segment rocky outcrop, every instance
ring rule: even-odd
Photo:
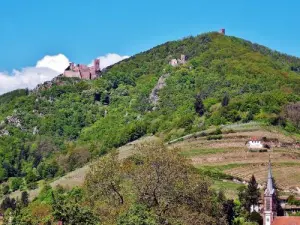
[[[9,136],[10,135],[8,131],[4,129],[2,130],[0,130],[0,137],[5,136]]]
[[[58,76],[54,78],[50,81],[47,81],[42,84],[37,85],[31,92],[36,93],[40,91],[46,90],[49,89],[55,85],[58,86],[62,86],[68,84],[74,84],[80,82],[80,79],[78,78],[74,78],[71,80],[70,80],[67,78],[63,77],[62,73],[61,75]]]
[[[161,76],[158,81],[155,87],[153,88],[151,93],[149,97],[150,101],[153,105],[157,105],[159,100],[159,97],[158,92],[166,86],[166,81],[165,83],[166,79],[171,75],[169,74],[165,74]]]
[[[11,116],[6,117],[6,120],[7,124],[8,124],[15,127],[20,128],[22,128],[21,122],[19,118],[17,116],[13,115]]]

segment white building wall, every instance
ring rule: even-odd
[[[262,141],[249,141],[247,145],[249,149],[263,149],[264,147],[262,143],[260,142]]]

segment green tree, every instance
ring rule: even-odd
[[[99,223],[98,219],[93,213],[90,208],[81,204],[80,200],[80,196],[73,195],[69,197],[63,194],[56,193],[52,192],[52,197],[53,199],[52,203],[53,215],[56,220],[61,221],[65,224],[70,225],[95,225]]]
[[[222,100],[222,103],[221,103],[223,107],[228,106],[230,99],[228,94],[226,92]]]
[[[205,108],[200,94],[197,94],[195,99],[195,103],[194,104],[195,110],[198,114],[199,116],[203,116],[205,112]]]
[[[248,212],[250,212],[250,209],[252,205],[258,205],[258,204],[260,197],[260,193],[258,187],[258,185],[254,176],[253,174],[248,184],[247,188],[243,188],[239,190],[239,199],[243,206],[247,211]]]
[[[18,190],[21,186],[23,183],[23,179],[19,177],[15,177],[11,179],[11,183],[10,186],[11,184],[11,189],[14,191]]]
[[[3,184],[2,189],[3,195],[7,195],[9,192],[9,185],[5,184]]]
[[[23,207],[27,207],[29,203],[29,195],[27,191],[23,191],[25,192],[22,192],[21,197],[21,203]]]
[[[254,222],[258,224],[259,225],[263,225],[263,219],[261,215],[257,212],[253,211],[255,212],[253,212],[250,214],[249,219],[251,222]]]
[[[38,180],[38,176],[37,173],[36,168],[32,168],[34,169],[29,169],[29,170],[26,175],[25,179],[27,184],[34,182]]]
[[[2,167],[0,167],[0,181],[3,181],[7,179],[7,171]]]
[[[88,195],[92,198],[100,199],[109,203],[113,205],[124,204],[124,195],[122,189],[122,184],[123,180],[121,164],[118,158],[118,154],[115,152],[107,155],[103,157],[97,162],[90,167],[90,170],[86,176],[85,185],[88,191]]]
[[[125,212],[118,217],[117,224],[120,225],[155,225],[159,224],[157,220],[157,216],[143,205],[134,205],[126,212]]]
[[[222,205],[213,199],[214,193],[210,191],[209,187],[210,183],[204,178],[193,172],[191,166],[187,160],[178,154],[179,149],[169,149],[161,143],[153,143],[142,145],[138,148],[138,158],[142,161],[135,168],[133,176],[133,185],[140,203],[145,205],[154,210],[161,221],[166,221],[170,218],[179,218],[178,222],[190,224],[208,224],[212,223],[219,224],[226,224],[226,220],[222,210]]]
[[[153,142],[153,143],[144,144],[137,147],[137,153],[128,159],[120,161],[116,154],[109,154],[103,157],[99,162],[92,165],[90,171],[86,177],[85,185],[87,190],[87,194],[93,206],[102,205],[97,212],[105,209],[102,219],[111,225],[116,217],[118,217],[120,211],[126,210],[126,206],[134,201],[134,204],[146,206],[149,211],[154,213],[160,223],[165,223],[169,222],[183,224],[211,224],[222,225],[227,224],[226,217],[223,211],[222,203],[215,197],[216,195],[210,187],[209,180],[201,176],[193,169],[188,160],[179,154],[179,149],[169,149],[162,143]],[[127,219],[134,218],[129,212]],[[108,216],[105,210],[109,210],[111,212]],[[126,213],[121,217],[124,219]]]
[[[13,198],[5,197],[1,204],[1,207],[2,211],[7,211],[5,210],[10,209],[15,210],[17,206],[16,200]]]

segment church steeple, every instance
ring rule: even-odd
[[[267,185],[264,194],[264,205],[263,212],[264,216],[263,217],[264,221],[264,225],[271,225],[274,219],[277,215],[276,208],[275,191],[273,181],[271,165],[271,161],[269,158],[268,170]]]
[[[266,187],[265,193],[268,192],[268,194],[273,195],[273,194],[275,190],[274,191],[273,181],[272,172],[271,165],[271,161],[269,158],[268,172],[267,185],[267,189]]]

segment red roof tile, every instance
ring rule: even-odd
[[[272,225],[300,225],[300,217],[292,217],[284,216],[282,217],[276,217],[273,222]]]

